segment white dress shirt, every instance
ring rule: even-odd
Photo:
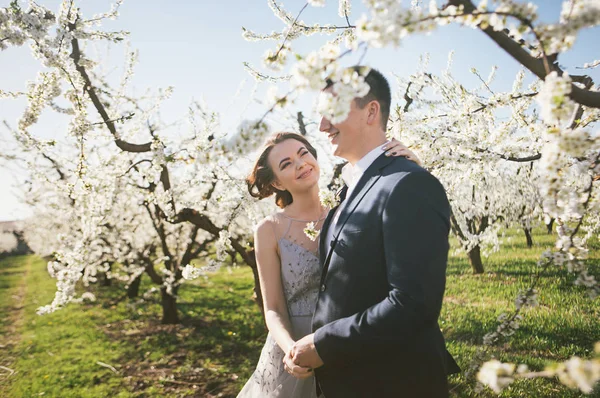
[[[384,153],[383,146],[389,142],[386,143],[376,147],[362,158],[354,165],[348,163],[342,168],[341,177],[348,188],[346,195],[346,199],[337,209],[328,228],[326,238],[326,243],[325,248],[328,253],[333,237],[333,233],[340,216],[342,207],[346,205],[347,201],[358,182],[364,173],[379,156]]]

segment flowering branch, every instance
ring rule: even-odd
[[[89,96],[95,108],[100,115],[104,123],[114,137],[117,146],[124,151],[129,152],[147,152],[151,151],[151,142],[143,144],[136,144],[127,142],[120,139],[114,123],[109,116],[103,104],[96,93],[94,87],[84,66],[80,65],[81,53],[78,39],[74,38],[71,40],[72,48],[71,59],[72,57],[76,69],[84,80],[85,84],[84,89]],[[76,24],[69,24],[69,30],[76,30]]]
[[[576,356],[564,362],[546,366],[545,370],[536,372],[529,371],[527,365],[519,365],[517,368],[514,364],[506,363],[502,363],[497,360],[492,360],[483,364],[477,375],[478,380],[498,394],[502,391],[517,379],[550,378],[557,377],[561,383],[573,389],[578,389],[585,394],[592,394],[596,385],[600,380],[600,342],[595,343],[595,353],[596,357],[589,360],[584,360]]]
[[[552,64],[551,68],[547,68],[543,59],[535,58],[530,54],[517,42],[506,34],[495,30],[491,26],[484,27],[480,27],[481,30],[517,61],[524,66],[541,79],[544,79],[552,70],[556,71],[560,74],[564,73],[557,64]],[[575,101],[583,105],[590,107],[600,108],[600,92],[582,89],[575,85],[572,85],[571,98]],[[466,14],[475,12],[476,8],[472,1],[468,0],[450,0],[448,4],[458,6],[463,6]],[[535,33],[535,28],[531,30]]]

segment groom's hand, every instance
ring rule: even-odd
[[[314,334],[309,334],[296,342],[288,353],[292,359],[294,364],[300,366],[314,369],[319,367],[324,364],[317,352],[314,343]]]

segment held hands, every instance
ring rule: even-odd
[[[392,156],[396,157],[398,156],[402,156],[416,163],[417,165],[422,166],[422,162],[416,155],[416,154],[406,147],[406,146],[394,138],[389,141],[386,145],[381,148],[386,152],[386,156]]]
[[[286,371],[297,378],[301,379],[309,377],[313,375],[313,369],[317,368],[323,365],[323,363],[316,350],[314,343],[314,334],[309,334],[296,342],[286,354],[283,360]]]

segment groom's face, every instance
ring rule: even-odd
[[[347,119],[340,123],[332,124],[325,116],[321,120],[319,130],[327,134],[329,141],[333,148],[334,155],[345,159],[353,163],[360,159],[355,159],[357,153],[361,153],[358,147],[361,141],[361,131],[366,119],[364,109],[360,109],[354,99],[351,105],[351,109]]]

